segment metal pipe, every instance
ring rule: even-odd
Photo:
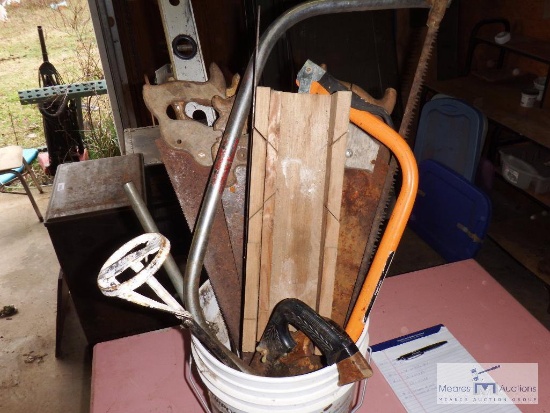
[[[138,191],[133,182],[124,183],[124,189],[134,211],[144,230],[150,233],[159,233],[158,228],[155,223]],[[169,253],[163,264],[163,266],[178,295],[183,304],[186,296],[185,285],[183,282],[183,276],[172,255]]]
[[[196,224],[188,258],[185,277],[187,284],[186,306],[197,322],[205,328],[208,328],[200,306],[198,289],[204,258],[213,221],[235,154],[238,142],[250,110],[254,88],[263,71],[268,57],[277,40],[290,28],[301,21],[311,17],[335,13],[392,9],[415,8],[429,8],[433,5],[431,0],[316,0],[303,3],[287,11],[271,24],[261,38],[256,59],[256,77],[253,76],[254,56],[250,59],[223,135],[218,153],[215,160]]]

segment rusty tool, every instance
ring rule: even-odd
[[[342,296],[346,297],[349,290],[349,276],[344,275],[355,272],[357,256],[353,246],[347,246],[345,240],[350,237],[356,239],[361,235],[357,230],[362,222],[364,226],[372,222],[373,229],[370,233],[351,298],[351,303],[355,303],[364,284],[365,275],[373,259],[376,247],[380,242],[381,233],[379,229],[383,227],[389,207],[389,202],[392,196],[397,166],[395,158],[391,157],[388,165],[384,161],[386,152],[382,152],[376,162],[374,172],[371,176],[361,171],[354,171],[355,175],[362,175],[355,178],[356,191],[352,192],[348,190],[348,194],[356,195],[361,187],[358,180],[368,177],[370,192],[364,191],[363,207],[361,210],[363,217],[357,212],[353,214],[346,214],[346,205],[343,204],[343,216],[355,223],[356,233],[344,234],[340,244],[342,253],[339,257],[341,265],[338,272],[343,275],[343,281],[338,288],[335,288],[335,300]],[[414,119],[414,114],[417,107],[424,78],[428,68],[428,61],[436,40],[439,27],[450,1],[446,0],[433,0],[427,22],[428,30],[424,40],[423,46],[401,124],[399,134],[406,139]],[[370,103],[376,103],[388,110],[389,105],[383,105],[384,101],[377,101],[354,90],[359,96],[354,96],[354,103],[359,102],[359,98]],[[376,194],[380,194],[380,201],[375,210],[371,212],[372,202],[372,195],[376,196]],[[343,90],[334,78],[330,78],[330,87],[332,91]],[[338,321],[342,320],[341,309],[333,305],[333,313]],[[354,306],[350,306],[345,319],[349,319]],[[367,210],[375,216],[371,222],[370,215],[366,214]],[[343,200],[350,199],[349,195],[344,194]],[[344,83],[340,82],[346,89],[350,88]],[[358,221],[359,217],[364,219]],[[322,65],[321,69],[326,70]],[[350,175],[349,170],[346,175]],[[380,283],[384,280],[383,276]]]
[[[199,322],[203,321],[202,311],[200,307],[200,299],[198,290],[202,268],[214,223],[217,209],[229,176],[240,138],[251,107],[253,91],[262,72],[272,48],[280,37],[292,26],[310,17],[335,13],[374,10],[408,8],[429,8],[433,3],[428,0],[334,0],[330,1],[310,1],[296,6],[287,11],[272,23],[264,33],[260,41],[256,56],[250,59],[224,131],[202,202],[200,211],[196,223],[185,274],[188,285],[186,303],[192,314],[196,315]]]
[[[354,340],[358,339],[364,328],[365,323],[381,285],[386,275],[403,232],[413,207],[418,185],[418,172],[414,155],[405,140],[388,125],[392,124],[391,119],[383,107],[366,102],[354,93],[352,97],[352,103],[350,111],[350,120],[364,131],[384,145],[395,155],[401,167],[403,183],[393,211],[383,235],[364,283],[347,325],[346,330]],[[302,69],[308,75],[301,78],[300,89],[311,93],[326,94],[333,93],[345,87],[320,67],[308,60]],[[379,118],[383,118],[386,123],[382,122]]]
[[[245,372],[252,373],[250,368],[243,363],[238,357],[201,327],[193,318],[163,286],[154,276],[169,255],[170,247],[170,241],[160,234],[150,232],[132,239],[122,246],[109,257],[99,272],[97,283],[102,293],[107,296],[118,297],[137,304],[151,308],[172,313],[181,320],[183,327],[188,328],[215,357],[228,366]],[[136,291],[145,284],[152,290],[161,301],[147,295],[147,291],[140,292]],[[130,268],[133,272],[129,277],[127,272]],[[123,279],[122,283],[118,278]]]
[[[414,119],[414,115],[418,105],[424,80],[427,72],[430,55],[435,45],[440,24],[450,3],[450,0],[432,0],[430,10],[426,24],[428,28],[407,101],[404,113],[399,130],[399,135],[407,140]],[[385,276],[390,262],[393,257],[393,251],[383,269],[382,254],[374,266],[377,256],[373,259],[364,284],[354,292],[354,297],[358,297],[356,303],[364,302],[358,306],[355,306],[351,312],[346,330],[353,336],[357,336],[360,332],[364,323],[360,321],[361,314],[364,310],[363,322],[368,317]],[[396,152],[402,170],[403,178],[402,186],[412,185],[414,177],[415,194],[418,183],[417,171],[415,165],[416,177],[412,176],[412,169],[406,178],[405,164],[411,164],[410,153],[402,160]],[[396,159],[392,158],[389,167],[385,188],[387,194],[392,193],[397,167]],[[388,247],[393,243],[396,247],[399,240],[392,237],[387,237],[383,247]],[[356,121],[360,121],[365,125],[366,121],[364,116],[360,120],[358,114],[352,112],[349,118],[356,117]],[[381,203],[381,211],[376,213],[382,218],[381,212],[387,209],[387,204]],[[383,126],[372,124],[373,128],[380,129],[380,133],[384,134]],[[397,228],[406,225],[394,221]],[[381,239],[378,249],[382,248],[384,239]],[[366,309],[362,307],[368,299],[369,302]],[[362,269],[366,268],[368,261],[364,261]],[[394,219],[395,209],[391,216],[390,220]],[[390,230],[389,222],[386,231]],[[411,211],[403,211],[408,215]],[[400,153],[402,157],[406,152]],[[388,134],[393,133],[386,130]]]
[[[338,238],[338,254],[336,262],[336,278],[334,283],[331,319],[343,327],[346,322],[348,310],[353,302],[351,298],[356,284],[363,284],[365,272],[360,271],[364,255],[372,256],[375,243],[380,234],[374,225],[379,203],[389,195],[383,191],[387,175],[390,153],[386,147],[380,144],[350,122],[347,142],[341,207],[340,212],[340,226]],[[313,79],[321,79],[330,80],[331,86],[324,84],[326,89],[335,90],[345,90],[351,88],[356,107],[360,100],[381,107],[388,113],[384,115],[390,122],[389,113],[394,109],[396,92],[389,87],[381,100],[376,99],[359,87],[328,76],[322,77],[326,72],[326,65],[318,66],[308,60],[298,74],[297,81],[300,93],[310,93],[309,88]]]
[[[206,82],[182,81],[174,81],[159,85],[144,84],[143,95],[147,107],[159,122],[161,137],[156,143],[189,227],[194,227],[215,154],[234,98],[230,89],[235,88],[235,84],[227,88],[222,71],[213,63],[210,67],[210,79]],[[221,201],[217,207],[213,225],[216,236],[209,245],[205,258],[205,267],[228,329],[233,348],[237,348],[240,340],[242,273],[245,189],[245,166],[247,150],[247,138],[241,140],[236,161],[231,171],[231,175]],[[209,126],[194,120],[188,116],[186,110],[189,105],[201,105],[215,108],[219,116],[213,125]],[[199,321],[201,314],[192,304],[190,310]],[[170,118],[167,113],[168,108],[173,108],[177,119]]]
[[[414,78],[409,93],[403,117],[400,124],[399,133],[404,139],[408,139],[410,130],[415,119],[414,115],[419,101],[425,76],[428,69],[429,58],[432,50],[435,45],[438,30],[445,13],[446,9],[450,4],[450,0],[432,0],[430,10],[427,21],[428,30],[424,39],[420,57],[416,68]],[[377,207],[373,224],[373,228],[382,228],[387,220],[387,216],[390,209],[389,205],[394,192],[395,180],[398,170],[398,166],[395,157],[391,157],[382,191],[384,195]],[[376,234],[374,231],[370,236],[360,269],[360,278],[356,284],[352,295],[351,302],[355,303],[364,284],[365,276],[372,262],[377,245],[379,245],[381,233]],[[354,307],[350,307],[347,316],[348,321],[350,317]]]
[[[287,358],[286,363],[284,358],[297,347],[297,343],[294,339],[289,329],[289,324],[302,332],[320,349],[325,358],[327,365],[336,364],[339,375],[338,385],[341,386],[371,377],[373,372],[369,364],[350,337],[335,323],[328,319],[323,318],[304,302],[294,298],[288,298],[278,303],[271,315],[257,348],[258,353],[256,354],[252,364],[255,370],[263,370],[265,375],[278,377],[296,375],[296,358]],[[298,366],[298,372],[303,374],[303,370]],[[318,365],[315,361],[306,365]]]
[[[431,53],[436,43],[438,31],[442,20],[445,14],[447,8],[450,4],[450,0],[432,0],[432,6],[429,13],[426,25],[428,29],[424,40],[423,45],[409,94],[399,131],[400,136],[407,138],[413,122],[414,116],[420,97],[421,91],[426,74]]]

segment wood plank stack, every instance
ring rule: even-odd
[[[254,351],[274,306],[284,298],[293,297],[301,299],[324,316],[331,316],[340,223],[340,213],[351,96],[351,92],[339,92],[331,96],[288,93],[273,91],[268,88],[257,88],[250,183],[245,297],[242,344],[242,350],[246,352]]]

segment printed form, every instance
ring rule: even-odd
[[[472,391],[481,384],[480,389],[482,393],[479,398],[488,397],[487,384],[483,386],[474,372],[482,372],[482,368],[470,354],[450,332],[445,326],[440,325],[372,346],[372,358],[406,409],[410,413],[422,412],[437,413],[495,412],[512,413],[521,411],[513,404],[479,404],[474,400],[475,396]],[[466,376],[464,387],[451,387],[445,382],[438,383],[438,363],[464,363]],[[488,371],[483,377],[491,379]],[[439,374],[440,379],[446,375]],[[451,391],[456,389],[458,394]],[[448,397],[449,390],[452,397]]]

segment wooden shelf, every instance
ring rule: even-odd
[[[523,85],[519,83],[505,83],[501,84],[486,82],[474,76],[470,76],[446,81],[431,81],[426,86],[436,92],[463,99],[479,109],[491,120],[525,137],[550,149],[550,113],[549,109],[533,108],[524,108],[519,105]],[[507,203],[494,200],[493,205],[495,212],[489,230],[489,236],[513,257],[548,285],[550,285],[550,275],[541,272],[538,267],[541,260],[545,257],[550,256],[550,218],[537,214],[533,221],[530,216],[541,211],[543,207],[531,210],[496,211]],[[537,194],[531,189],[523,190],[515,187],[501,179],[494,182],[500,181],[501,187],[507,195],[515,198],[528,195],[543,204],[550,207],[550,193]]]
[[[501,50],[500,59],[495,70],[444,81],[427,81],[427,88],[439,93],[462,99],[479,109],[491,121],[545,147],[550,149],[550,111],[544,105],[548,106],[548,100],[545,92],[539,106],[531,108],[520,107],[522,89],[533,88],[534,75],[512,76],[510,69],[502,66],[503,59],[508,52],[547,64],[548,74],[545,87],[548,88],[550,73],[550,42],[535,39],[513,33],[510,40],[502,45],[495,42],[495,34],[484,34],[477,32],[481,27],[497,23],[503,25],[506,30],[510,31],[509,21],[502,19],[490,19],[479,22],[472,31],[465,72],[470,73],[472,60],[476,47],[482,43]],[[525,190],[515,187],[501,178],[495,180],[495,187],[493,191],[493,217],[489,230],[489,236],[511,255],[550,286],[550,275],[539,270],[539,263],[550,256],[550,217],[542,213],[543,209],[550,206],[550,193],[538,194],[529,188]]]
[[[488,233],[490,237],[513,257],[548,285],[550,285],[550,275],[543,273],[539,270],[539,264],[542,259],[550,256],[550,213],[545,216],[542,212],[545,208],[536,203],[521,190],[504,181],[503,177],[495,180],[492,193],[493,207],[493,216]],[[550,198],[550,194],[544,194],[549,198]]]
[[[550,275],[541,272],[538,267],[541,260],[550,255],[550,217],[538,217],[532,221],[528,216],[500,222],[495,222],[491,224],[489,231],[489,236],[513,257],[520,262],[528,269],[547,284],[550,285]]]
[[[546,63],[550,63],[550,43],[545,41],[524,36],[512,33],[509,41],[503,44],[497,44],[494,39],[494,36],[487,34],[478,34],[477,39],[483,42],[527,57],[536,60]]]
[[[543,194],[539,194],[530,189],[526,190],[525,191],[525,192],[535,199],[548,207],[550,207],[550,192],[547,192]]]

